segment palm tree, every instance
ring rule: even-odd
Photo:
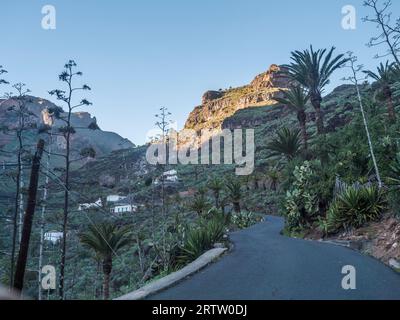
[[[277,137],[271,142],[266,146],[272,152],[270,156],[282,156],[286,157],[287,161],[291,161],[299,154],[301,147],[300,130],[296,129],[291,130],[285,127],[277,131]]]
[[[224,186],[224,184],[222,180],[217,177],[213,177],[208,183],[208,186],[209,188],[213,193],[215,201],[215,207],[218,208],[219,208],[220,204],[220,194]]]
[[[306,127],[306,122],[307,118],[306,113],[306,106],[309,99],[309,94],[300,86],[295,86],[286,91],[282,91],[283,98],[278,97],[274,99],[279,103],[287,106],[297,113],[297,118],[299,122],[303,139],[304,149],[307,150],[308,146],[308,139]]]
[[[228,192],[228,197],[231,202],[232,202],[234,209],[235,213],[240,213],[241,209],[240,202],[242,198],[242,190],[240,181],[237,179],[231,178],[227,180],[226,185]]]
[[[396,72],[396,68],[395,68],[393,63],[390,64],[388,60],[385,64],[381,63],[378,67],[376,73],[372,71],[368,70],[369,71],[362,71],[368,76],[376,81],[383,95],[387,102],[387,106],[388,110],[389,118],[390,121],[395,122],[396,120],[396,116],[392,97],[393,93],[390,86],[393,81]]]
[[[310,95],[310,99],[316,113],[317,132],[321,135],[324,131],[323,115],[321,111],[322,94],[325,86],[329,84],[329,79],[333,72],[344,65],[348,61],[343,54],[333,57],[333,52],[336,48],[332,47],[327,53],[327,49],[320,49],[315,52],[311,45],[310,48],[303,51],[294,51],[291,58],[292,62],[288,65],[284,65],[283,70],[293,81],[298,83],[308,89]]]
[[[197,213],[200,218],[206,210],[207,211],[210,207],[210,203],[208,202],[206,197],[204,193],[198,193],[194,198],[192,202],[188,205],[189,208]]]
[[[103,294],[104,300],[108,300],[109,298],[110,277],[113,264],[113,255],[120,249],[130,243],[130,239],[128,235],[129,231],[127,228],[120,228],[113,224],[107,223],[101,223],[96,225],[91,225],[88,230],[81,235],[81,242],[86,246],[94,250],[96,254],[96,256],[102,259],[102,263],[104,276],[103,287]]]

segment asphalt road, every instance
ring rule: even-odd
[[[193,276],[166,290],[148,298],[151,299],[182,300],[223,300],[227,299],[238,300],[261,300],[274,299],[295,300],[314,299],[320,300],[333,299],[351,299],[355,300],[374,299],[400,300],[400,275],[382,263],[374,259],[347,248],[319,242],[288,238],[280,235],[284,223],[281,218],[268,216],[264,222],[247,229],[232,234],[231,239],[234,244],[234,249],[215,263],[209,266]],[[343,290],[342,285],[342,280],[345,276],[342,272],[342,268],[347,265],[354,266],[356,271],[356,290]]]

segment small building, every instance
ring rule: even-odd
[[[132,204],[124,203],[119,203],[117,204],[116,204],[110,208],[110,212],[114,214],[125,213],[132,213],[137,211],[137,206]]]
[[[82,211],[87,210],[93,208],[101,208],[103,206],[101,198],[99,198],[96,202],[92,203],[87,203],[79,204],[78,209],[78,211]]]
[[[113,203],[123,200],[127,198],[127,196],[115,195],[108,195],[106,199],[107,203]]]
[[[44,240],[47,241],[51,242],[53,244],[57,244],[63,238],[63,234],[62,232],[54,231],[49,231],[44,234]]]
[[[178,179],[177,171],[175,170],[169,170],[171,171],[167,171],[162,174],[164,181],[164,182],[169,183],[174,183],[178,182],[179,178]],[[157,178],[154,182],[155,185],[157,185],[161,184],[161,178]]]

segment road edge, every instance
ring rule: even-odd
[[[130,293],[124,295],[112,300],[142,300],[151,295],[155,294],[172,286],[186,278],[191,275],[201,270],[221,256],[224,253],[229,249],[226,248],[215,248],[206,252],[194,261],[189,264],[183,268],[164,277],[148,284]]]

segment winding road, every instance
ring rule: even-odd
[[[279,217],[267,216],[265,221],[250,228],[230,234],[234,245],[233,250],[216,262],[189,278],[166,290],[148,298],[155,300],[254,300],[280,299],[289,300],[303,300],[307,299],[318,300],[337,299],[342,300],[346,299],[359,300],[381,299],[400,300],[400,275],[379,261],[347,248],[320,242],[289,238],[279,234],[283,227],[283,219]],[[356,272],[356,290],[343,290],[342,285],[342,280],[345,276],[342,272],[342,268],[347,265],[355,266]]]

